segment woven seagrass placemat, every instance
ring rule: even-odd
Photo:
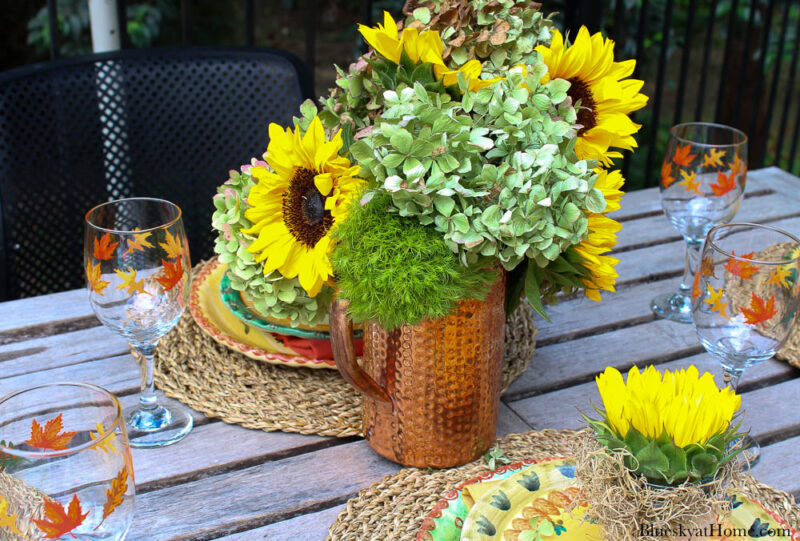
[[[3,514],[14,518],[12,523],[19,533],[12,531],[8,522],[0,532],[0,539],[7,541],[26,541],[40,538],[40,532],[31,519],[41,519],[44,514],[44,501],[45,495],[32,486],[9,474],[0,471],[0,497],[4,498],[6,508]]]
[[[361,425],[360,395],[335,371],[281,366],[251,359],[218,343],[197,326],[190,314],[186,313],[172,331],[162,339],[157,349],[155,364],[155,384],[168,395],[211,417],[248,428],[342,437],[360,435]],[[527,304],[523,304],[507,321],[505,361],[502,377],[503,391],[527,368],[534,354],[536,332],[531,311]],[[199,272],[202,262],[194,271]]]
[[[425,517],[440,500],[459,483],[473,478],[490,469],[481,458],[462,466],[444,470],[427,470],[408,468],[389,476],[359,492],[357,496],[351,499],[330,528],[328,541],[345,541],[389,539],[395,541],[416,539]],[[578,433],[571,431],[542,430],[509,435],[497,441],[505,456],[513,462],[557,456],[568,456],[572,454]],[[759,483],[751,475],[746,475],[744,495],[760,502],[769,510],[779,515],[795,528],[800,528],[800,510],[791,495]]]
[[[796,368],[800,368],[800,323],[796,323],[790,335],[782,349],[776,353],[775,357],[788,363]],[[749,306],[752,291],[751,280],[743,280],[739,277],[728,274],[728,278],[740,287],[732,288],[732,300],[736,305]],[[765,261],[777,260],[785,256],[793,245],[792,241],[776,244],[754,255],[753,259]],[[769,328],[763,325],[759,325],[760,330],[765,334],[770,335]],[[755,293],[764,294],[756,289]]]

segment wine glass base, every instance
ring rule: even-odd
[[[691,297],[679,293],[670,293],[657,296],[651,302],[651,308],[655,315],[662,318],[681,323],[692,323],[691,304]]]
[[[176,443],[186,437],[193,427],[193,418],[189,409],[178,401],[165,397],[162,393],[158,393],[158,405],[152,410],[142,409],[139,404],[123,411],[131,447],[144,448],[151,448],[162,447]]]

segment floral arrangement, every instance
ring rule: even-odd
[[[696,366],[675,372],[665,371],[663,375],[651,365],[641,373],[636,366],[629,371],[626,383],[618,370],[610,366],[596,378],[604,407],[601,420],[587,419],[598,440],[610,450],[624,450],[626,467],[636,474],[645,476],[650,482],[663,485],[678,485],[687,481],[697,482],[714,478],[718,471],[740,452],[741,448],[731,449],[731,443],[742,435],[738,431],[739,425],[732,423],[742,399],[729,387],[718,389],[710,372],[700,376]]]
[[[601,290],[614,291],[616,259],[605,254],[614,247],[620,224],[606,215],[619,208],[624,178],[612,165],[622,150],[634,150],[637,126],[628,115],[646,104],[641,81],[630,79],[635,61],[615,62],[613,41],[581,28],[571,45],[532,2],[516,0],[438,0],[408,3],[400,24],[386,13],[382,25],[358,28],[372,49],[346,71],[339,69],[335,89],[321,101],[321,110],[306,102],[292,129],[270,126],[267,154],[231,175],[215,198],[214,226],[220,234],[215,248],[229,268],[232,287],[246,293],[259,313],[297,325],[324,325],[333,293],[350,301],[351,315],[358,320],[374,319],[387,328],[447,314],[459,300],[482,298],[501,272],[507,273],[507,311],[513,311],[525,295],[535,311],[546,318],[544,306],[558,294],[582,292],[599,302]]]

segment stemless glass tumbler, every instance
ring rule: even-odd
[[[722,125],[705,123],[685,123],[674,126],[671,130],[661,173],[660,188],[662,207],[671,224],[682,234],[687,246],[684,274],[678,292],[658,295],[651,303],[651,308],[656,315],[678,322],[691,323],[691,287],[700,248],[707,233],[713,226],[730,222],[737,212],[743,196],[747,167],[747,136],[739,130]]]
[[[107,391],[97,386],[79,383],[53,383],[15,392],[0,399],[0,539],[15,541],[33,539],[90,539],[119,541],[125,538],[133,518],[135,493],[133,467],[121,408],[117,399]]]
[[[742,223],[715,226],[709,231],[703,247],[701,263],[696,275],[693,290],[693,318],[700,341],[707,351],[720,361],[725,383],[736,389],[740,378],[746,368],[769,359],[783,346],[796,322],[800,299],[800,240],[791,234],[770,226]],[[757,445],[749,436],[744,443],[753,449],[748,455],[751,463],[758,458]]]
[[[156,394],[153,381],[153,355],[158,341],[178,322],[188,303],[190,276],[189,250],[179,207],[164,200],[144,198],[115,200],[100,205],[87,212],[84,250],[87,285],[92,308],[101,322],[110,329],[128,340],[141,370],[142,386],[138,405],[124,411],[132,447],[155,447],[171,444],[185,437],[192,428],[193,419],[189,410],[178,402]]]

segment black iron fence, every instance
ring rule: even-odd
[[[800,0],[544,0],[545,11],[559,11],[558,24],[574,33],[581,24],[593,31],[602,30],[617,42],[618,55],[637,59],[636,77],[646,80],[644,92],[650,96],[650,103],[634,117],[643,127],[638,137],[641,151],[625,157],[621,166],[628,179],[628,189],[657,185],[659,167],[669,126],[682,121],[701,120],[733,125],[750,136],[749,163],[751,169],[775,165],[799,174],[798,141],[800,134],[800,93],[795,83],[800,45]],[[292,0],[302,8],[305,60],[312,67],[316,66],[318,11],[326,6],[314,0]],[[242,45],[256,46],[256,0],[243,0],[245,26]],[[193,44],[193,5],[199,0],[180,0],[181,38],[184,44]],[[59,56],[57,0],[47,0],[51,57]],[[368,25],[375,17],[377,8],[399,9],[401,2],[363,0],[360,21]],[[122,47],[131,47],[124,19],[126,0],[117,0]]]

